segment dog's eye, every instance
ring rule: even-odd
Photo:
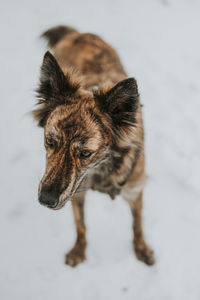
[[[53,140],[49,138],[46,138],[46,144],[49,148],[53,149],[51,148],[54,148],[55,144]]]
[[[89,158],[91,156],[92,152],[88,150],[82,150],[80,153],[79,157],[82,159],[87,158]]]

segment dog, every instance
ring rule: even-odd
[[[84,208],[85,194],[88,189],[96,190],[108,194],[113,200],[116,195],[121,195],[129,204],[133,217],[133,244],[137,258],[148,265],[154,265],[154,254],[145,241],[142,226],[142,208],[143,188],[145,180],[144,141],[142,110],[136,79],[128,77],[115,50],[97,35],[88,33],[81,33],[69,26],[57,26],[46,31],[42,35],[48,42],[48,46],[52,49],[54,56],[49,51],[45,53],[41,69],[40,82],[37,91],[37,108],[32,112],[39,125],[44,128],[44,142],[46,150],[46,170],[39,186],[38,197],[41,204],[55,210],[62,208],[67,201],[71,199],[77,232],[77,237],[74,247],[66,256],[65,262],[73,267],[85,260],[86,240],[86,227],[84,221]]]

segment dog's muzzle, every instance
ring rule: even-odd
[[[54,186],[48,186],[50,187],[44,186],[42,186],[42,181],[39,186],[38,195],[38,197],[39,203],[49,208],[56,210],[61,209],[64,205],[69,199],[68,194],[65,192],[60,195],[60,192],[56,190]]]

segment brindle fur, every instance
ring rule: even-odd
[[[46,170],[39,187],[39,201],[54,209],[60,209],[68,199],[72,200],[73,209],[77,231],[77,238],[74,248],[66,255],[66,263],[74,267],[85,259],[86,242],[84,216],[83,210],[85,191],[90,188],[110,195],[113,200],[119,193],[129,203],[134,219],[133,227],[134,235],[133,243],[137,258],[151,266],[154,262],[153,253],[145,242],[142,229],[142,192],[145,179],[143,125],[141,108],[136,80],[132,78],[126,79],[127,76],[115,50],[96,35],[87,33],[83,35],[70,27],[60,26],[48,30],[43,34],[52,48],[55,58],[48,51],[45,55],[41,70],[40,85],[38,89],[39,107],[32,113],[40,126],[44,127],[47,156]],[[81,157],[82,150],[88,150],[92,153],[90,157],[86,158]]]

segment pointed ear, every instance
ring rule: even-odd
[[[136,123],[135,114],[137,110],[139,103],[139,96],[136,79],[132,78],[128,78],[118,83],[112,88],[108,91],[105,92],[100,90],[101,91],[94,92],[94,96],[97,101],[100,108],[103,112],[107,113],[111,116],[113,123],[115,127],[122,126],[133,125]]]
[[[75,94],[79,88],[79,83],[72,81],[69,74],[65,75],[56,60],[54,56],[48,51],[44,56],[43,63],[41,67],[40,78],[40,82],[39,86],[37,90],[37,95],[39,108],[33,111],[33,117],[38,121],[38,125],[43,127],[44,126],[48,116],[53,109],[58,105],[67,104],[70,102],[69,98]]]
[[[39,87],[37,91],[38,93],[43,99],[48,100],[55,96],[59,98],[63,96],[64,97],[75,93],[79,87],[79,85],[80,84],[71,82],[70,77],[65,75],[54,57],[48,50],[44,56],[43,63],[41,67],[40,79],[40,83]]]

